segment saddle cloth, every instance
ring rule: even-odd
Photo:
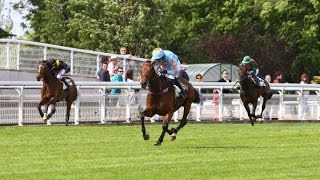
[[[64,82],[60,80],[60,82],[61,82],[63,86],[63,90],[66,90],[68,88]],[[66,78],[66,80],[65,80],[69,85],[70,86],[73,84],[71,83],[70,79]]]

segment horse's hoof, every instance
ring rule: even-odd
[[[171,136],[171,141],[174,141],[176,138],[176,133],[173,133]]]
[[[155,142],[154,145],[156,146],[160,146],[161,144],[161,142],[159,140]]]
[[[47,119],[42,119],[45,124],[47,124]]]
[[[145,140],[149,140],[150,137],[148,133],[147,133],[143,134],[144,141]]]

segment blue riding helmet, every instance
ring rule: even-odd
[[[250,62],[251,58],[250,56],[245,56],[242,61],[242,64],[248,64]]]
[[[155,48],[152,53],[152,59],[161,59],[164,55],[164,51],[160,48]]]

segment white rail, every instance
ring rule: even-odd
[[[148,91],[140,89],[140,83],[126,83],[96,82],[78,81],[76,83],[80,94],[71,111],[71,120],[76,124],[87,122],[97,122],[104,123],[116,121],[138,121],[137,115],[139,107],[145,107],[145,98]],[[271,84],[271,89],[277,93],[267,104],[266,112],[268,112],[270,117],[274,119],[284,120],[289,119],[301,119],[302,111],[302,107],[307,107],[307,112],[303,118],[309,120],[320,120],[320,97],[319,99],[320,86],[312,84]],[[20,125],[32,123],[41,123],[39,115],[37,111],[36,106],[40,98],[40,93],[41,83],[36,81],[20,81],[16,82],[6,81],[0,81],[0,124],[16,124]],[[189,117],[193,121],[213,120],[248,119],[239,99],[239,94],[235,93],[229,94],[223,94],[221,89],[232,89],[235,83],[219,83],[213,82],[211,83],[191,83],[200,91],[207,90],[201,96],[201,104],[193,104]],[[56,114],[53,116],[52,123],[60,123],[64,122],[64,110],[65,104],[58,103]],[[294,93],[297,91],[306,91],[310,91],[312,95],[309,95],[306,103],[301,100],[303,95]],[[105,92],[112,88],[121,88],[123,93],[116,95],[111,95]],[[175,115],[175,121],[182,117],[183,107]],[[219,94],[212,94],[212,89],[217,89]],[[213,96],[218,96],[218,101],[213,100]],[[153,122],[157,120],[153,118],[149,120]],[[257,112],[260,112],[258,107]]]

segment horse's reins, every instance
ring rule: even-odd
[[[164,89],[156,92],[153,92],[149,90],[148,94],[155,95],[161,95],[169,91],[169,87],[168,87]],[[151,81],[153,81],[158,78],[158,79],[161,77],[155,74],[155,75],[151,80],[151,76],[149,79],[148,77],[148,83],[149,85]]]

